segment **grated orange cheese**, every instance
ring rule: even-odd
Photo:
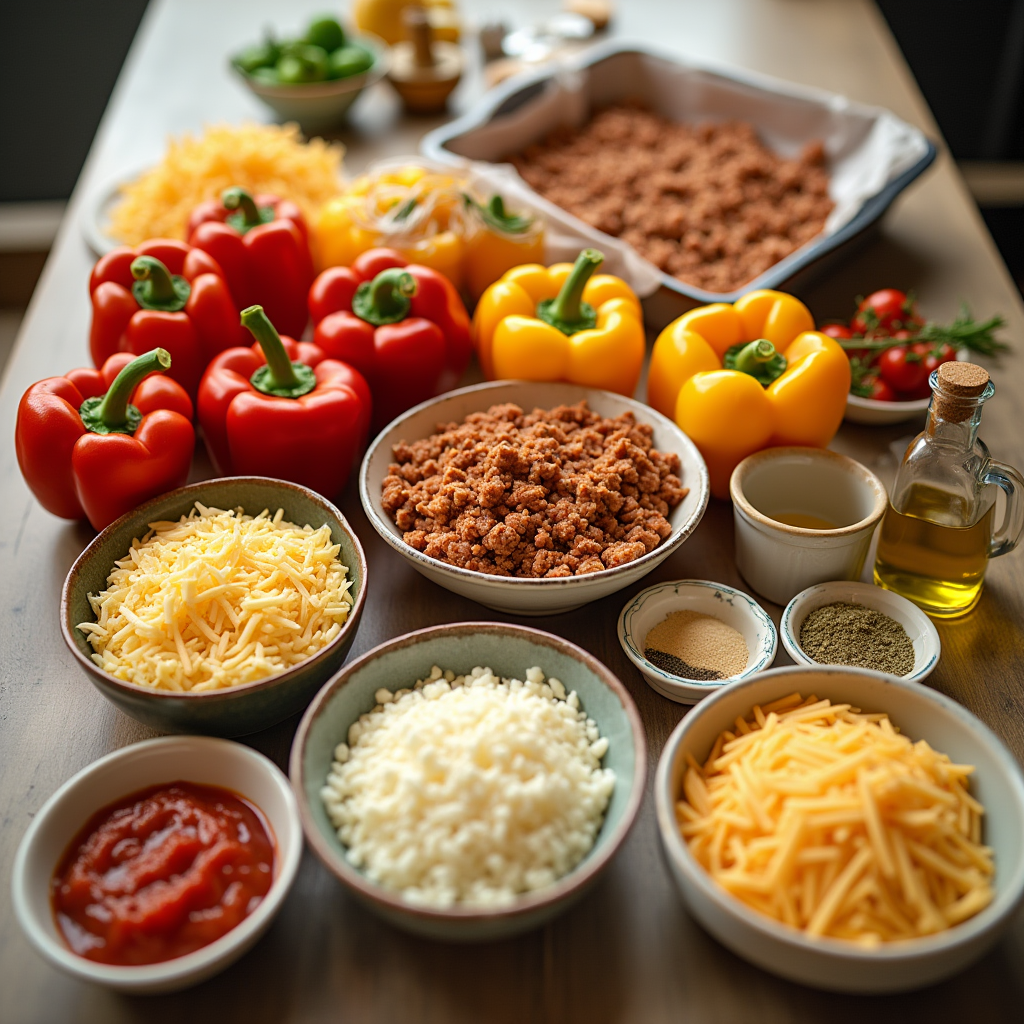
[[[155,522],[141,542],[136,539],[126,557],[116,562],[104,591],[88,596],[97,621],[78,624],[96,652],[91,657],[100,668],[127,682],[162,690],[200,692],[234,686],[272,676],[312,656],[336,638],[352,607],[347,567],[338,560],[340,546],[333,542],[328,524],[316,529],[284,521],[281,509],[271,518],[267,509],[255,517],[232,511],[206,507],[197,502],[193,511],[176,522]]]
[[[752,908],[811,936],[831,936],[869,946],[939,932],[980,912],[993,898],[994,861],[991,849],[980,844],[983,806],[968,793],[967,779],[974,767],[956,764],[921,740],[914,742],[899,733],[884,714],[864,714],[849,705],[793,694],[761,707],[718,736],[703,767],[690,759],[676,811],[680,832],[697,860],[721,886]]]
[[[218,198],[226,187],[239,186],[254,194],[269,193],[294,201],[310,220],[323,203],[341,191],[342,144],[314,138],[304,143],[297,124],[263,125],[248,123],[237,126],[209,125],[198,138],[186,133],[179,139],[170,138],[166,155],[161,162],[121,188],[121,198],[110,212],[108,231],[119,242],[133,246],[151,238],[184,239],[189,216],[202,201]]]

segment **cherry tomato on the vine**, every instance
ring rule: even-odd
[[[900,392],[912,392],[918,390],[927,379],[928,372],[925,368],[924,361],[921,355],[901,345],[883,351],[877,362],[879,375],[890,387]]]
[[[847,325],[838,322],[830,323],[823,324],[819,329],[821,333],[840,341],[848,340],[853,337],[853,333]]]
[[[869,389],[869,393],[865,396],[872,400],[881,401],[893,402],[897,400],[896,392],[889,384],[877,377],[873,376],[866,376],[861,383],[863,388]]]
[[[889,334],[895,331],[907,328],[913,329],[921,326],[923,322],[917,313],[915,302],[903,292],[896,289],[888,288],[874,292],[858,304],[857,312],[850,325],[855,334],[865,334],[869,332]]]

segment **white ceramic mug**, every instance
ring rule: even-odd
[[[835,580],[856,580],[860,575],[873,533],[889,502],[883,483],[868,469],[854,460],[828,450],[800,447],[782,447],[763,450],[744,459],[731,474],[730,491],[734,508],[736,563],[741,575],[756,592],[777,604],[785,604],[797,593],[814,584]],[[817,518],[835,526],[829,529],[812,529],[780,522],[776,517],[795,514]]]

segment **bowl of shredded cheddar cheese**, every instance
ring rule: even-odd
[[[878,672],[839,666],[774,669],[720,690],[687,715],[666,743],[654,782],[658,825],[666,861],[692,915],[713,935],[740,956],[773,973],[817,988],[860,993],[899,992],[932,984],[968,966],[990,948],[1009,923],[1024,894],[1024,776],[1012,755],[989,729],[963,707],[931,689]]]
[[[62,632],[73,655],[102,693],[132,717],[163,731],[239,736],[265,729],[304,708],[322,682],[340,667],[355,635],[364,600],[366,568],[359,540],[339,511],[315,492],[280,480],[236,476],[193,484],[151,500],[107,527],[88,546],[69,572],[62,595]]]

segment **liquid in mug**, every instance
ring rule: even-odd
[[[952,617],[969,611],[979,600],[989,555],[995,504],[990,504],[972,524],[967,524],[970,509],[964,497],[927,484],[913,483],[900,512],[890,503],[882,522],[874,571],[874,583],[904,595],[934,617]]]
[[[774,521],[797,528],[816,530],[833,530],[837,528],[837,524],[818,516],[800,512],[781,512],[770,516]]]

